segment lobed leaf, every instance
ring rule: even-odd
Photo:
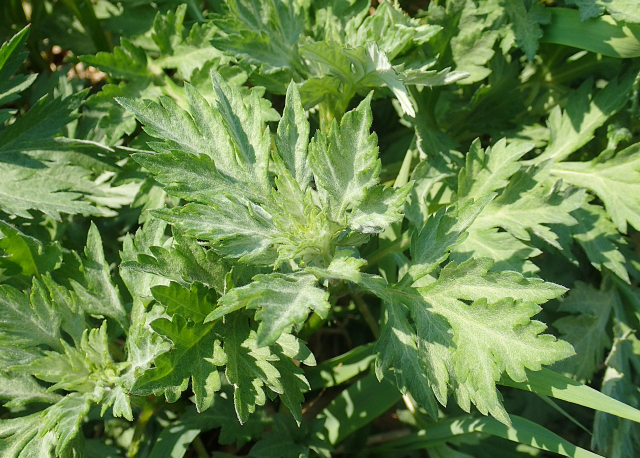
[[[208,315],[205,321],[211,321],[219,319],[233,311],[245,307],[249,309],[258,309],[254,317],[261,321],[257,333],[257,342],[258,346],[270,345],[278,339],[282,332],[288,329],[293,325],[299,325],[305,321],[310,311],[314,310],[319,316],[326,318],[330,308],[327,293],[316,286],[316,279],[313,275],[301,274],[302,275],[273,273],[255,276],[252,283],[242,287],[236,287],[220,298],[219,306]]]
[[[604,203],[608,213],[615,224],[619,232],[627,233],[627,222],[636,228],[640,227],[640,166],[640,144],[635,144],[618,153],[613,159],[603,162],[592,161],[588,162],[565,162],[555,165],[552,170],[553,174],[572,184],[586,188],[595,193]]]

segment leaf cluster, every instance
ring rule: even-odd
[[[122,1],[45,0],[31,3],[8,1],[0,9],[0,258],[0,458],[219,456],[283,457],[378,456],[485,456],[540,456],[545,450],[566,456],[632,457],[639,454],[640,282],[640,112],[638,108],[640,7],[623,0],[567,1],[552,5],[524,0],[458,0],[411,2],[326,0]]]

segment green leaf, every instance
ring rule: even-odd
[[[584,199],[584,191],[571,187],[562,188],[562,181],[554,183],[548,179],[552,165],[548,162],[538,166],[531,166],[512,175],[507,186],[501,191],[499,196],[484,208],[468,229],[469,237],[453,249],[453,260],[463,261],[472,256],[493,258],[500,262],[499,267],[523,272],[534,272],[538,269],[526,259],[541,252],[530,246],[531,233],[561,250],[558,233],[554,232],[554,228],[562,233],[560,225],[569,227],[578,224],[571,212],[582,206]],[[464,183],[472,179],[468,176],[472,169],[468,165],[461,174]],[[481,176],[487,173],[481,168],[474,170]],[[506,233],[494,230],[499,227],[507,231]],[[507,174],[502,172],[503,178]]]
[[[472,256],[489,257],[497,261],[494,267],[495,271],[510,270],[530,275],[540,270],[530,259],[541,254],[540,250],[522,242],[509,233],[498,228],[476,228],[472,227],[467,238],[457,247],[453,248],[451,258],[457,262],[463,262]]]
[[[584,250],[592,265],[601,271],[605,267],[629,283],[629,275],[625,266],[625,257],[619,249],[619,245],[623,245],[625,241],[602,207],[586,203],[580,208],[571,213],[578,222],[578,224],[570,228],[573,238]]]
[[[290,411],[298,426],[303,425],[302,408],[302,404],[305,400],[304,393],[310,390],[310,386],[302,370],[291,358],[291,356],[276,349],[274,353],[279,356],[279,360],[272,362],[273,367],[280,373],[280,383],[282,387],[282,391],[278,392],[283,403]]]
[[[33,82],[37,75],[33,74],[29,75],[20,75],[13,76],[28,54],[24,49],[31,28],[28,26],[22,29],[7,42],[3,43],[0,49],[0,106],[4,105],[18,98],[20,92],[29,87]],[[5,120],[4,116],[8,110],[2,109],[0,112],[0,120]]]
[[[146,255],[150,256],[152,247],[162,245],[166,226],[165,222],[156,218],[152,218],[147,220],[143,226],[138,229],[134,235],[127,234],[123,241],[123,247],[120,252],[121,264],[121,268],[120,275],[129,291],[134,298],[139,298],[151,296],[150,288],[160,283],[169,283],[165,279],[161,278],[157,275],[142,268],[136,269],[138,257],[142,255]],[[135,321],[138,310],[135,306],[132,312],[132,321]]]
[[[525,171],[516,173],[502,193],[486,207],[486,214],[481,214],[475,221],[478,226],[491,227],[499,226],[505,229],[517,238],[526,241],[530,240],[529,230],[551,244],[560,247],[556,241],[558,236],[546,226],[550,224],[563,224],[569,226],[576,224],[575,218],[569,213],[581,206],[585,195],[581,190],[570,187],[562,189],[561,182],[552,183],[546,183],[542,181],[548,173],[548,168],[536,168],[535,166]]]
[[[85,215],[100,214],[99,210],[88,201],[79,201],[83,194],[96,192],[95,185],[88,179],[90,171],[80,166],[93,161],[87,158],[73,164],[68,161],[69,156],[84,156],[81,148],[71,151],[60,150],[59,143],[65,143],[66,138],[53,139],[67,124],[77,118],[76,110],[87,95],[87,90],[74,93],[66,97],[61,96],[53,97],[46,95],[33,103],[28,111],[4,126],[0,125],[0,154],[2,161],[0,168],[3,178],[0,184],[0,208],[7,213],[31,219],[30,209],[40,211],[58,220],[61,212],[73,214],[80,213]],[[20,92],[33,82],[35,74],[28,77],[18,76],[11,78],[11,74],[17,69],[25,55],[21,51],[29,31],[26,27],[0,49],[0,104],[5,104],[17,98]],[[5,121],[11,113],[7,110],[0,110],[0,120]],[[108,150],[94,144],[92,150]],[[67,146],[74,149],[71,140]]]
[[[311,105],[310,101],[316,102],[324,98],[334,97],[340,106],[336,113],[342,114],[350,99],[357,93],[361,93],[368,89],[383,87],[388,87],[399,102],[403,112],[411,117],[415,117],[415,111],[406,85],[438,86],[452,83],[469,75],[464,72],[449,72],[449,68],[439,72],[428,69],[429,65],[419,69],[402,69],[393,67],[384,50],[380,49],[375,41],[351,48],[345,47],[336,42],[317,42],[301,46],[301,52],[316,68],[315,73],[321,76],[309,79],[302,84],[301,92],[307,101],[306,105]],[[312,94],[321,94],[320,87],[327,89],[334,88],[333,92],[325,91],[325,96],[318,95],[313,98]]]
[[[151,290],[154,298],[166,307],[166,313],[170,316],[177,314],[196,323],[202,323],[207,316],[216,305],[217,295],[200,283],[194,283],[189,289],[173,282],[166,286],[162,285],[154,286]]]
[[[560,296],[568,290],[562,286],[544,281],[538,278],[525,278],[519,273],[510,271],[494,272],[489,272],[494,262],[487,258],[473,258],[459,265],[454,262],[449,263],[441,272],[436,283],[422,288],[421,291],[428,296],[432,294],[448,296],[452,295],[463,300],[474,301],[484,297],[490,302],[496,302],[504,298],[512,298],[516,300],[538,304],[543,304],[549,300]]]
[[[309,132],[310,128],[300,97],[297,87],[293,82],[288,85],[284,111],[281,119],[278,125],[277,134],[275,137],[275,141],[279,157],[283,160],[292,177],[296,180],[301,189],[305,189],[309,183],[312,177],[312,173],[307,156],[307,149],[309,141]]]
[[[482,148],[480,140],[476,139],[471,145],[467,154],[465,166],[459,173],[457,193],[459,199],[472,197],[478,199],[503,188],[509,184],[509,179],[520,169],[521,164],[517,161],[534,147],[533,143],[513,141],[507,145],[506,139],[501,139],[491,147]]]
[[[335,254],[330,264],[325,268],[309,267],[305,270],[310,272],[321,278],[340,280],[345,280],[357,283],[361,282],[367,276],[360,273],[360,269],[368,262],[364,259],[353,257],[354,251],[346,249],[344,250],[338,250]]]
[[[84,448],[84,438],[81,431],[81,425],[91,406],[93,400],[90,395],[82,395],[79,393],[73,393],[64,397],[61,401],[47,409],[42,419],[41,434],[47,431],[53,431],[56,437],[55,450],[56,456],[63,458],[77,456]]]
[[[36,210],[44,213],[57,220],[61,219],[60,213],[92,215],[101,213],[90,202],[77,200],[83,195],[73,189],[75,183],[84,181],[88,175],[87,171],[69,166],[50,167],[45,169],[32,169],[14,166],[10,164],[0,164],[0,173],[4,177],[0,184],[0,207],[4,212],[31,219],[32,217],[30,210]]]
[[[216,37],[213,41],[213,45],[235,57],[239,56],[248,63],[260,67],[262,73],[268,74],[284,70],[288,76],[290,70],[301,69],[300,57],[297,48],[297,42],[304,25],[304,13],[298,4],[285,2],[274,2],[262,0],[233,0],[226,2],[227,9],[226,14],[215,17],[215,24],[225,32],[224,36]],[[280,90],[284,93],[284,87]]]
[[[28,365],[16,366],[12,369],[32,374],[39,379],[54,384],[48,389],[52,391],[60,389],[88,393],[95,392],[96,387],[101,387],[107,384],[113,384],[113,378],[120,373],[122,365],[114,362],[109,352],[109,346],[107,336],[106,320],[99,329],[85,330],[81,340],[75,348],[63,341],[64,352],[45,351],[43,357],[34,360]],[[123,401],[128,404],[128,400]]]
[[[602,393],[614,399],[623,400],[627,403],[637,405],[636,386],[632,379],[632,370],[631,366],[636,358],[640,347],[639,343],[632,331],[625,323],[618,321],[614,327],[614,341],[611,352],[608,356],[606,361],[607,367],[603,376]],[[596,449],[610,456],[633,456],[638,452],[639,424],[629,420],[615,417],[602,411],[598,411],[595,416],[594,423],[594,434],[591,442]]]
[[[125,134],[131,134],[136,126],[135,117],[113,102],[115,97],[150,98],[155,100],[160,95],[170,96],[183,106],[188,103],[181,82],[189,81],[197,85],[201,75],[207,74],[211,68],[218,68],[224,72],[224,65],[229,61],[220,50],[211,45],[210,41],[217,29],[210,20],[195,23],[185,22],[186,3],[175,10],[152,10],[141,5],[127,5],[134,7],[134,12],[121,12],[120,19],[128,15],[136,17],[135,24],[143,24],[148,20],[149,31],[145,30],[145,38],[122,35],[119,30],[120,46],[116,46],[112,53],[101,52],[96,55],[86,55],[78,57],[87,65],[91,65],[105,72],[113,83],[105,85],[100,92],[89,97],[87,104],[92,110],[85,109],[86,116],[80,120],[80,129],[90,138],[116,145]],[[141,9],[146,10],[147,20],[139,18]]]
[[[605,10],[617,21],[623,21],[631,23],[640,23],[640,8],[637,3],[631,0],[612,0],[608,1],[598,0],[571,0],[567,3],[578,5],[580,12],[580,16],[583,21],[589,18],[596,17],[602,14]]]
[[[354,432],[373,421],[397,403],[401,396],[395,387],[385,379],[379,382],[374,374],[368,374],[343,391],[336,397],[331,402],[322,412],[323,428],[323,435],[331,445],[337,444]],[[359,406],[359,409],[354,409],[349,406]]]
[[[524,3],[518,0],[507,0],[505,3],[505,9],[510,17],[518,46],[523,49],[527,57],[531,61],[535,56],[539,46],[538,41],[542,36],[543,32],[539,24],[548,24],[551,20],[551,16],[549,12],[545,10],[543,5],[535,3],[527,9]]]
[[[7,276],[20,274],[27,276],[34,276],[48,272],[60,267],[62,260],[62,250],[60,245],[57,241],[50,244],[44,244],[37,239],[29,236],[4,221],[0,221],[0,230],[5,237],[0,240],[0,248],[6,253],[0,260],[0,268],[7,269],[2,273]]]
[[[110,271],[105,259],[101,236],[96,226],[92,223],[88,233],[86,245],[84,251],[85,256],[81,259],[82,267],[82,283],[72,279],[70,281],[82,304],[83,309],[88,313],[107,316],[115,319],[125,330],[128,326],[127,313],[121,301],[117,287],[113,285],[111,278]]]
[[[469,199],[462,203],[443,208],[429,218],[422,229],[411,238],[411,251],[412,263],[409,272],[413,279],[416,280],[428,274],[447,258],[450,250],[455,246],[463,242],[466,237],[465,232],[481,212],[489,203],[493,199],[493,195],[485,195],[475,200]]]
[[[321,426],[321,420],[317,420],[296,425],[288,416],[281,414],[277,414],[273,416],[274,423],[274,427],[272,431],[263,434],[261,438],[250,450],[251,456],[269,458],[276,456],[284,458],[291,458],[308,457],[314,450],[318,456],[327,457],[331,456],[328,444],[319,437],[319,430]]]
[[[0,154],[8,154],[22,151],[37,150],[39,141],[46,140],[58,133],[60,129],[78,117],[74,112],[82,103],[88,91],[84,90],[73,94],[65,98],[61,97],[51,98],[46,95],[39,100],[22,116],[17,119],[14,123],[0,131]]]
[[[193,239],[188,238],[178,230],[173,230],[174,238],[170,246],[166,247],[159,246],[159,241],[146,244],[144,253],[140,253],[133,259],[123,260],[120,267],[135,272],[139,275],[145,273],[158,278],[169,279],[187,287],[195,282],[200,282],[216,289],[218,293],[224,293],[224,279],[226,272],[226,266],[214,252],[206,250]],[[164,223],[161,230],[164,232]],[[140,294],[144,296],[149,294]]]
[[[629,71],[618,78],[612,80],[593,97],[592,92],[592,80],[587,80],[576,90],[570,94],[565,111],[558,106],[553,109],[549,115],[548,124],[551,134],[551,139],[546,149],[535,160],[536,164],[550,159],[556,162],[562,161],[590,141],[594,136],[595,130],[606,122],[608,118],[621,109],[628,100],[628,94],[632,87],[635,76],[635,72]]]
[[[305,342],[297,337],[284,332],[276,342],[279,347],[277,351],[308,366],[315,366],[316,362],[315,357],[311,350],[306,346]]]
[[[154,211],[155,215],[175,225],[189,235],[206,240],[210,240],[218,253],[223,256],[238,259],[243,262],[250,262],[256,264],[268,265],[274,262],[277,254],[274,249],[275,239],[279,234],[277,227],[273,224],[272,216],[260,206],[242,198],[220,196],[209,206],[194,203],[188,204],[184,207],[170,210]]]
[[[264,421],[252,416],[246,424],[240,425],[237,420],[231,399],[226,397],[227,393],[221,391],[222,395],[216,395],[212,407],[203,412],[198,412],[194,406],[188,407],[184,413],[177,419],[169,424],[162,430],[149,454],[149,458],[182,458],[187,452],[193,440],[201,433],[214,428],[221,428],[219,442],[223,444],[230,444],[234,443],[239,447],[260,433],[264,427]]]
[[[527,380],[522,382],[516,382],[505,376],[500,383],[509,386],[553,397],[596,410],[608,413],[640,423],[640,414],[639,410],[572,379],[548,369],[543,368],[539,371],[527,371]]]
[[[631,0],[612,0],[604,4],[607,10],[616,21],[621,21],[631,23],[640,23],[640,6]]]
[[[123,78],[128,79],[154,76],[152,70],[149,68],[147,55],[143,49],[135,45],[125,37],[120,40],[120,45],[114,48],[113,53],[103,52],[99,52],[95,55],[87,55],[79,56],[80,60],[88,65],[94,66],[103,71],[117,78]]]
[[[184,111],[169,97],[160,97],[160,104],[150,101],[141,102],[136,100],[122,98],[116,99],[122,106],[135,113],[150,135],[163,139],[164,143],[151,145],[158,151],[166,153],[175,149],[198,156],[204,153],[215,161],[215,168],[225,175],[244,183],[249,189],[254,191],[267,189],[267,166],[269,154],[268,134],[262,130],[262,119],[252,114],[260,111],[260,99],[255,91],[245,100],[238,88],[228,85],[219,74],[213,72],[212,77],[217,100],[214,108],[190,85],[185,86],[191,113]],[[139,154],[133,157],[137,160],[142,157],[141,161],[144,166],[162,166],[163,162],[149,158],[144,161],[145,154]]]
[[[58,394],[49,392],[30,375],[23,373],[11,371],[0,371],[0,398],[8,401],[2,404],[6,408],[19,408],[31,403],[47,403],[52,404],[57,402],[62,398]]]
[[[553,324],[560,332],[563,339],[569,342],[575,347],[576,355],[554,365],[554,370],[568,374],[581,381],[590,381],[604,360],[606,349],[610,348],[611,342],[607,332],[611,313],[616,303],[620,303],[620,298],[615,289],[599,290],[588,284],[578,282],[561,304],[560,311],[573,313],[570,315],[556,320]]]
[[[223,334],[223,349],[227,357],[225,375],[234,388],[234,403],[238,419],[242,423],[246,422],[250,414],[255,412],[256,405],[264,405],[266,401],[265,385],[277,393],[283,393],[283,388],[279,380],[280,374],[271,362],[278,360],[277,356],[273,355],[267,347],[258,347],[255,332],[250,330],[247,319],[240,314],[235,314],[229,318],[221,330]]]
[[[2,452],[2,458],[56,458],[54,451],[56,440],[55,431],[45,431],[41,434],[39,429],[42,422],[41,414],[37,413],[26,416],[0,420],[0,436],[3,442],[0,452]]]
[[[369,189],[366,193],[365,197],[355,210],[349,216],[349,225],[352,229],[366,234],[371,233],[379,233],[389,226],[393,223],[403,218],[403,209],[408,193],[411,191],[412,183],[408,183],[400,188],[385,187],[381,185],[375,186]]]
[[[121,385],[117,385],[110,388],[105,394],[102,400],[102,405],[100,415],[103,416],[108,409],[112,409],[113,416],[118,417],[122,417],[130,421],[133,421],[133,414],[128,391]]]
[[[85,319],[85,315],[82,304],[75,293],[67,288],[58,284],[49,275],[41,277],[41,281],[45,286],[50,298],[51,302],[55,307],[56,313],[62,318],[61,327],[64,332],[70,336],[75,344],[79,345],[83,337],[83,333],[88,326]]]
[[[233,311],[245,307],[249,309],[258,309],[254,317],[261,322],[258,328],[257,337],[258,346],[270,345],[276,341],[283,331],[287,330],[293,325],[299,325],[305,321],[311,309],[323,318],[327,317],[330,307],[328,300],[328,293],[316,286],[317,281],[314,275],[300,274],[302,275],[273,273],[265,275],[258,275],[254,277],[254,281],[248,285],[231,289],[228,293],[221,297],[217,308],[207,316],[206,321],[216,320]]]
[[[350,47],[362,46],[375,41],[386,54],[391,61],[414,46],[423,44],[442,30],[438,26],[423,24],[418,20],[408,15],[398,4],[390,3],[380,3],[363,21],[361,15],[349,18],[345,25],[343,41]],[[337,2],[331,5],[334,14],[338,20],[344,20],[343,12],[339,11],[342,5]],[[339,41],[332,38],[324,41]],[[358,7],[357,3],[353,5]]]
[[[384,376],[384,372],[390,365],[394,367],[396,385],[402,394],[410,391],[415,400],[433,416],[437,416],[437,406],[434,396],[434,390],[437,396],[442,394],[441,401],[446,403],[447,388],[446,384],[439,386],[430,383],[430,379],[435,381],[440,377],[431,375],[445,368],[430,366],[426,363],[421,353],[421,344],[414,328],[405,317],[406,310],[401,304],[393,302],[385,303],[387,314],[387,321],[376,344],[375,351],[378,355],[375,365],[375,372],[380,381]],[[438,318],[431,321],[433,327],[438,327]],[[435,354],[436,348],[435,342],[431,349]],[[442,375],[446,377],[446,368]],[[448,352],[446,348],[440,349]]]
[[[61,339],[60,328],[62,317],[58,314],[42,286],[34,278],[32,293],[22,292],[8,285],[0,285],[0,344],[25,348],[43,345],[59,351],[64,349]]]
[[[0,436],[3,440],[3,444],[0,450],[2,458],[75,458],[84,452],[84,440],[80,428],[83,421],[96,397],[90,394],[71,393],[42,412],[16,418],[0,420]]]
[[[375,360],[376,356],[373,352],[374,343],[371,343],[359,346],[343,354],[325,361],[312,368],[308,368],[305,372],[307,378],[312,389],[335,386],[345,382],[368,369],[372,362]]]
[[[603,201],[608,213],[620,232],[627,233],[627,222],[635,228],[640,228],[640,144],[635,144],[616,154],[614,158],[604,162],[599,162],[595,160],[588,162],[565,162],[554,165],[552,170],[553,174],[574,185],[584,187],[592,191]]]
[[[268,169],[270,141],[268,130],[264,129],[261,118],[253,115],[260,110],[258,94],[254,92],[247,98],[242,97],[239,89],[226,83],[220,74],[212,72],[212,77],[217,98],[216,107],[224,123],[225,130],[235,146],[233,154],[229,159],[234,161],[240,158],[240,164],[248,168],[251,178],[249,182],[256,183],[261,190],[268,189]],[[196,111],[195,115],[197,120],[202,121],[198,117],[207,115]],[[194,108],[200,106],[193,100],[190,104]],[[197,99],[194,92],[192,98]],[[236,169],[240,168],[236,165]]]
[[[177,313],[171,319],[161,318],[153,321],[152,326],[155,331],[170,340],[174,347],[168,352],[157,355],[154,360],[155,367],[138,377],[133,386],[132,391],[139,394],[164,393],[168,402],[175,402],[188,387],[190,379],[195,397],[195,403],[198,411],[204,411],[212,405],[214,393],[220,389],[221,383],[217,367],[224,364],[224,357],[221,352],[219,339],[213,331],[214,324],[205,324],[190,322]],[[175,283],[174,288],[180,288]]]
[[[508,417],[497,395],[495,385],[504,370],[514,379],[522,380],[526,378],[525,368],[539,370],[543,364],[551,364],[572,355],[574,350],[567,342],[557,341],[552,335],[539,335],[547,326],[529,318],[540,311],[539,304],[563,293],[564,288],[535,279],[527,279],[516,272],[487,273],[493,261],[472,259],[460,265],[452,261],[443,270],[435,283],[418,289],[422,298],[409,297],[405,300],[417,325],[418,336],[424,344],[432,366],[440,369],[427,374],[440,379],[430,381],[433,387],[452,383],[460,406],[467,411],[471,400],[483,414],[489,412],[501,422],[509,424]],[[441,388],[439,398],[443,397],[445,389]]]
[[[160,306],[154,308],[147,313],[144,309],[144,304],[138,299],[132,314],[132,323],[128,331],[126,343],[127,358],[128,370],[122,374],[120,379],[122,386],[130,392],[133,388],[138,379],[142,378],[146,372],[152,369],[152,366],[158,357],[170,351],[172,347],[171,343],[153,330],[150,324],[156,319],[167,316],[162,311]]]
[[[491,418],[464,417],[451,419],[440,422],[426,429],[403,438],[394,440],[376,448],[379,450],[396,452],[422,449],[449,441],[453,442],[460,436],[477,434],[479,432],[496,436],[518,443],[530,445],[538,449],[551,451],[561,455],[576,458],[603,458],[597,454],[576,446],[540,425],[529,420],[515,415],[511,415],[511,425],[504,425]]]
[[[253,92],[247,106],[238,89],[229,86],[218,76],[214,75],[214,84],[218,98],[214,108],[193,89],[187,89],[193,116],[181,110],[172,102],[163,99],[164,108],[150,101],[146,105],[131,101],[121,101],[144,122],[149,133],[166,139],[164,145],[153,144],[160,152],[155,155],[138,155],[134,157],[168,184],[167,192],[201,201],[167,211],[159,211],[155,213],[182,228],[189,235],[210,240],[221,255],[268,264],[275,262],[274,239],[279,233],[272,220],[272,216],[260,205],[270,193],[267,172],[270,151],[269,130],[262,131],[262,121],[253,115],[260,102]],[[175,169],[175,163],[183,163],[183,170]],[[205,153],[215,159],[215,163],[200,153]],[[226,188],[229,194],[219,192]]]
[[[499,36],[499,32],[493,29],[494,21],[505,13],[501,3],[493,2],[489,5],[491,9],[488,15],[486,10],[466,1],[461,1],[447,5],[447,14],[434,14],[429,22],[440,26],[448,33],[435,36],[441,40],[442,46],[450,48],[451,58],[457,71],[469,72],[469,77],[460,82],[463,84],[471,84],[482,80],[492,73],[487,64],[495,54],[494,46]]]
[[[370,104],[371,94],[355,109],[345,114],[339,124],[334,120],[327,135],[321,132],[317,133],[310,146],[310,163],[314,173],[316,184],[321,190],[320,195],[324,204],[329,207],[332,220],[340,222],[347,210],[355,209],[363,201],[367,190],[376,184],[381,166],[378,157],[377,136],[370,133],[372,118]]]
[[[153,214],[172,223],[191,237],[196,237],[210,246],[221,256],[255,264],[280,266],[285,261],[300,259],[300,265],[325,265],[331,260],[334,245],[360,245],[368,238],[358,232],[378,232],[401,217],[400,209],[409,186],[394,190],[377,187],[380,164],[374,135],[370,134],[371,116],[368,99],[332,127],[327,136],[320,132],[306,154],[307,126],[295,89],[291,86],[286,112],[275,138],[275,151],[271,151],[269,130],[261,131],[261,122],[251,115],[250,104],[257,106],[255,94],[250,97],[248,106],[240,92],[222,81],[220,76],[213,74],[218,101],[213,107],[193,89],[188,88],[191,114],[181,110],[172,102],[164,100],[164,106],[121,99],[121,103],[135,112],[150,134],[164,138],[164,143],[152,143],[157,154],[137,154],[133,157],[164,182],[168,193],[194,202],[168,209],[156,210]],[[167,270],[167,261],[157,262],[144,253],[135,265],[128,261],[123,266],[161,274],[160,270]],[[270,155],[275,173],[275,190],[266,176]],[[150,251],[158,261],[165,256],[160,247]],[[310,187],[311,171],[318,191]],[[175,274],[168,277],[179,281]],[[347,236],[349,229],[357,229]]]

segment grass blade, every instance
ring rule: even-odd
[[[632,58],[640,56],[640,25],[634,24],[617,23],[611,16],[606,15],[581,21],[578,10],[554,7],[545,9],[551,13],[552,19],[549,25],[544,27],[544,34],[540,41],[565,45],[583,49],[608,56],[620,58]]]
[[[349,435],[372,421],[398,402],[401,396],[388,373],[380,383],[373,372],[371,372],[342,392],[323,411],[326,438],[334,446]]]
[[[508,427],[492,417],[473,417],[467,416],[441,422],[427,429],[393,441],[376,448],[375,451],[404,450],[415,450],[434,446],[464,435],[481,432],[503,438],[517,443],[526,444],[539,449],[553,452],[573,458],[602,458],[602,456],[576,446],[545,428],[531,421],[511,414],[512,427]]]
[[[516,382],[505,377],[501,379],[501,384],[552,397],[628,419],[640,423],[640,411],[583,384],[548,369],[543,369],[539,371],[527,371],[528,382]]]

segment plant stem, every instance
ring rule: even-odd
[[[66,5],[70,8],[77,17],[94,43],[98,51],[104,51],[108,52],[112,51],[112,45],[104,29],[97,18],[94,11],[92,2],[89,0],[63,0]]]
[[[305,323],[302,328],[298,334],[298,337],[306,341],[317,329],[321,327],[325,320],[323,320],[320,316],[315,313],[313,313]]]
[[[199,22],[204,22],[205,20],[204,16],[202,14],[200,6],[198,1],[193,0],[187,0],[188,10],[195,20]]]
[[[389,254],[395,252],[400,252],[404,250],[409,247],[411,240],[411,235],[409,231],[405,231],[398,239],[388,244],[386,244],[381,247],[373,252],[367,259],[367,265],[368,267],[376,265],[382,259]]]
[[[424,419],[422,415],[417,409],[417,404],[413,398],[409,393],[405,393],[407,394],[402,395],[402,399],[405,405],[414,418],[417,426],[421,429],[428,429],[431,425]]]
[[[146,403],[144,406],[137,423],[135,429],[132,440],[128,449],[126,457],[129,458],[134,458],[137,453],[139,449],[140,445],[146,426],[149,421],[153,416],[157,410],[157,406],[151,403]]]
[[[375,318],[371,312],[368,306],[359,294],[355,294],[352,296],[355,303],[371,330],[375,338],[378,339],[380,336],[380,329],[378,324]]]
[[[195,438],[192,442],[193,447],[197,454],[198,458],[210,458],[210,457],[199,435],[195,437]]]

